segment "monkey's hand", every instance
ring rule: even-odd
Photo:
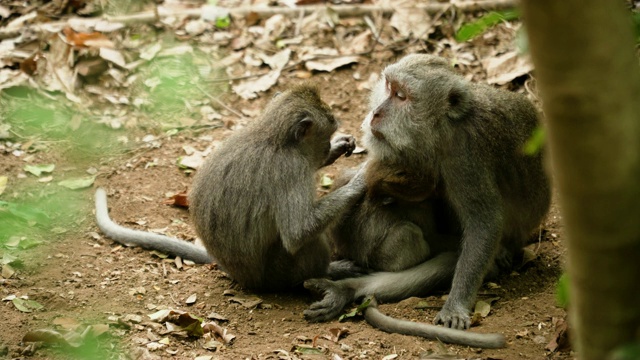
[[[459,305],[450,305],[449,302],[446,302],[442,309],[436,316],[434,320],[434,324],[441,324],[445,327],[464,330],[469,328],[471,324],[471,319],[469,315],[469,311],[466,307]]]
[[[337,158],[344,154],[346,158],[351,155],[354,150],[356,146],[355,138],[350,135],[338,135],[331,140],[331,146],[329,154],[323,166],[331,165]]]
[[[332,261],[329,265],[327,276],[333,280],[356,277],[368,274],[370,273],[369,269],[364,268],[356,265],[353,261],[347,260],[339,260],[337,261]]]
[[[304,311],[304,317],[311,322],[321,322],[331,320],[335,318],[341,313],[345,306],[353,302],[355,295],[355,291],[348,287],[338,281],[333,281],[326,279],[311,279],[304,282],[304,287],[316,294],[323,296],[323,299],[310,305],[309,309]]]

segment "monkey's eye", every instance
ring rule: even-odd
[[[394,96],[401,100],[406,100],[406,94],[401,90],[396,90],[394,94]]]

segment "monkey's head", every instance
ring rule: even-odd
[[[455,72],[445,58],[424,54],[412,54],[385,68],[370,97],[370,111],[362,125],[365,144],[375,157],[390,158],[428,152],[437,148],[442,138],[446,137],[456,122],[462,121],[472,108],[472,94],[467,81]]]
[[[255,125],[256,134],[280,149],[295,149],[301,151],[305,157],[315,163],[322,164],[330,152],[330,140],[333,133],[337,130],[338,124],[329,106],[321,100],[318,90],[315,86],[308,84],[300,84],[294,86],[282,93],[276,94],[266,107],[261,118]]]

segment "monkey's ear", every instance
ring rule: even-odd
[[[457,120],[463,118],[470,109],[472,104],[471,93],[466,84],[459,83],[450,90],[448,97],[449,109],[447,115],[452,120]]]
[[[305,117],[297,122],[293,127],[293,140],[296,142],[300,142],[308,133],[313,125],[313,121],[309,117]]]

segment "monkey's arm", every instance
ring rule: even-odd
[[[355,138],[350,135],[340,135],[335,137],[331,141],[331,146],[329,154],[322,167],[327,166],[333,164],[343,153],[347,158],[351,155],[356,146]]]
[[[443,177],[448,190],[448,199],[459,219],[463,230],[460,254],[457,263],[450,293],[442,309],[435,318],[435,322],[451,328],[466,329],[470,327],[471,320],[469,315],[470,309],[474,302],[476,294],[490,265],[493,260],[500,241],[503,223],[502,204],[501,197],[493,176],[488,169],[488,165],[483,163],[481,155],[476,157],[452,162],[444,166]]]
[[[305,241],[316,238],[319,234],[326,230],[330,223],[344,215],[358,200],[365,192],[364,169],[361,169],[349,182],[348,184],[310,204],[305,208],[306,201],[300,201],[296,204],[298,211],[291,211],[291,202],[297,199],[303,199],[307,195],[300,193],[305,189],[290,189],[290,193],[277,199],[280,203],[277,206],[276,221],[284,247],[293,255],[304,245]]]
[[[382,302],[389,302],[401,300],[411,296],[420,296],[451,281],[455,267],[457,254],[453,252],[445,252],[416,266],[400,272],[379,272],[364,276],[333,281],[326,279],[313,279],[305,281],[304,286],[316,294],[323,296],[322,300],[314,303],[303,313],[306,319],[313,322],[327,321],[336,318],[342,311],[344,307],[361,297],[369,295],[373,295]]]
[[[155,250],[175,256],[179,256],[185,259],[191,260],[197,263],[209,263],[214,262],[214,259],[208,255],[206,249],[188,242],[157,234],[125,228],[113,222],[108,215],[107,196],[106,191],[102,188],[97,188],[95,195],[95,203],[96,219],[98,226],[106,236],[119,243],[127,245],[132,244],[147,249]]]

